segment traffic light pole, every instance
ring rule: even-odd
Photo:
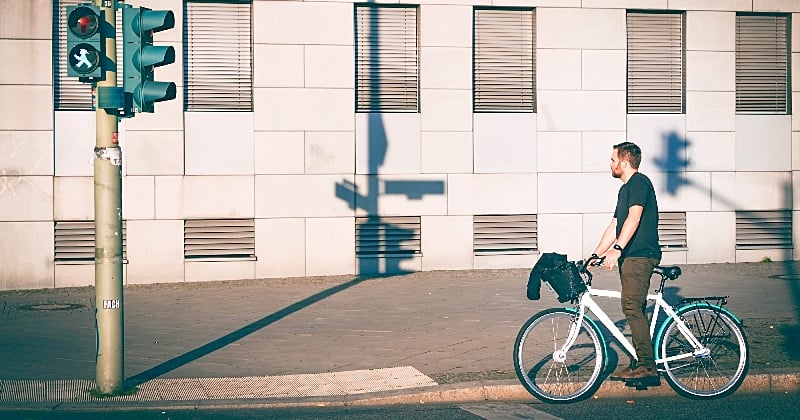
[[[97,92],[95,96],[96,120],[96,136],[94,166],[95,261],[96,317],[97,350],[96,357],[96,383],[100,394],[118,394],[124,387],[124,343],[122,225],[122,174],[121,170],[122,156],[118,141],[118,117],[109,113],[97,104]],[[105,55],[103,65],[106,76],[95,84],[95,93],[104,88],[115,88],[117,79],[115,15],[117,0],[94,0],[94,5],[99,6],[105,19],[101,22],[101,29],[105,34]]]

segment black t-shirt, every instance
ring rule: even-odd
[[[614,215],[617,221],[616,228],[617,238],[628,215],[630,207],[634,205],[643,206],[643,213],[638,228],[622,253],[622,257],[644,257],[661,259],[661,252],[658,240],[658,207],[654,188],[649,178],[640,172],[635,172],[626,183],[621,186],[618,195],[617,203]]]

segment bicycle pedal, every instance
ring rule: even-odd
[[[626,386],[635,388],[638,390],[645,390],[649,387],[661,386],[660,378],[653,378],[651,379],[630,379],[624,380]]]

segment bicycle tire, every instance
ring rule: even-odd
[[[701,399],[720,398],[731,394],[742,384],[749,368],[749,349],[747,339],[739,321],[726,310],[718,306],[707,304],[693,304],[678,309],[676,312],[699,341],[710,349],[710,354],[703,356],[699,356],[662,363],[666,380],[677,393],[690,398]],[[683,353],[692,353],[692,346],[680,332],[674,319],[668,319],[661,330],[657,343],[657,359]]]
[[[516,337],[513,356],[515,369],[518,378],[527,391],[540,400],[552,403],[566,403],[578,401],[592,395],[601,383],[600,376],[606,360],[606,351],[604,339],[599,330],[590,319],[584,317],[581,324],[578,337],[567,353],[564,361],[559,362],[554,357],[554,352],[562,347],[570,331],[570,327],[577,320],[578,312],[565,308],[553,308],[535,314],[523,326]]]

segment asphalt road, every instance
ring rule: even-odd
[[[365,407],[336,407],[264,409],[256,407],[245,407],[233,409],[208,408],[165,410],[87,411],[64,411],[58,410],[14,412],[0,411],[0,418],[14,420],[118,419],[123,420],[193,420],[298,419],[346,419],[350,420],[427,419],[488,419],[493,420],[516,419],[566,419],[575,420],[614,419],[641,420],[657,418],[668,418],[672,420],[721,419],[800,419],[800,407],[797,403],[799,395],[786,393],[758,394],[739,393],[723,399],[699,401],[676,397],[597,398],[573,404],[553,405],[531,401],[513,402],[483,402],[441,405],[435,404]]]

